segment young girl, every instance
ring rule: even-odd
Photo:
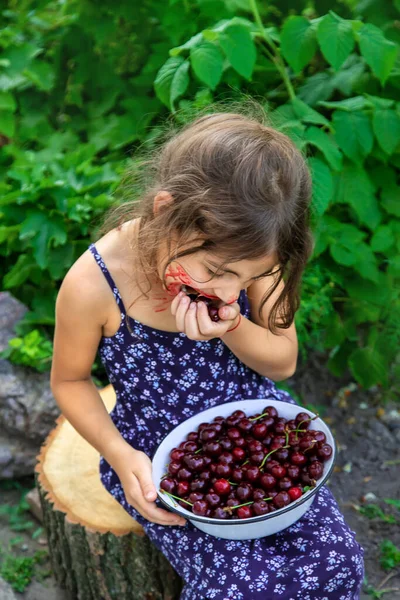
[[[151,476],[151,460],[160,442],[177,424],[212,406],[241,399],[269,398],[294,403],[290,395],[273,384],[294,374],[298,352],[294,316],[297,309],[300,277],[313,248],[309,227],[310,177],[303,158],[290,139],[258,119],[237,113],[217,112],[199,117],[162,145],[151,162],[151,182],[138,202],[124,204],[112,215],[119,224],[91,245],[70,269],[58,294],[51,386],[60,409],[78,432],[101,453],[100,474],[103,485],[134,519],[142,525],[152,542],[161,550],[185,582],[180,600],[272,600],[352,600],[358,598],[363,576],[363,551],[348,527],[329,488],[323,486],[306,514],[295,524],[276,535],[249,541],[230,541],[205,534],[175,514],[161,508]],[[118,400],[109,416],[91,378],[91,368],[98,350]],[[204,303],[191,301],[187,291],[194,291],[217,301],[219,321],[212,321]]]

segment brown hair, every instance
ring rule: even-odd
[[[134,157],[134,180],[139,181],[139,198],[124,202],[108,214],[101,230],[103,233],[134,218],[140,217],[136,251],[144,272],[155,275],[157,250],[162,239],[170,242],[173,234],[178,234],[181,249],[194,234],[199,234],[199,243],[173,256],[169,245],[169,262],[200,250],[207,250],[223,257],[224,263],[255,259],[276,253],[278,257],[279,269],[274,271],[278,275],[262,300],[260,310],[283,278],[285,287],[271,310],[268,326],[275,333],[277,327],[284,329],[291,325],[299,305],[301,276],[312,251],[312,238],[309,226],[309,205],[311,193],[311,179],[304,157],[288,137],[271,126],[263,108],[257,101],[249,98],[246,102],[228,104],[213,110],[215,103],[197,114],[180,128],[167,126],[163,143]],[[169,191],[174,200],[153,215],[154,196],[161,190]],[[124,192],[132,193],[132,187],[123,185]]]

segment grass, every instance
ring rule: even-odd
[[[34,577],[41,581],[52,574],[48,567],[41,569],[39,565],[44,565],[49,559],[48,549],[38,550],[31,556],[19,556],[15,551],[24,551],[25,538],[20,535],[11,539],[6,546],[0,543],[0,576],[9,583],[13,590],[17,592],[23,592]],[[11,530],[24,533],[34,540],[45,532],[42,527],[37,527],[36,523],[30,518],[29,505],[25,496],[32,487],[31,479],[28,488],[16,480],[6,480],[1,482],[0,489],[5,490],[17,490],[22,493],[17,504],[13,505],[5,503],[0,506],[0,518],[4,518]]]

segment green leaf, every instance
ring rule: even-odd
[[[355,165],[347,164],[338,177],[339,185],[338,184],[337,202],[349,204],[355,211],[361,223],[373,230],[378,226],[381,220],[381,215],[378,202],[375,196],[374,189],[365,170]]]
[[[330,129],[332,124],[322,115],[310,107],[300,99],[296,97],[290,103],[293,109],[295,115],[301,122],[306,123],[325,125]]]
[[[386,307],[390,302],[392,291],[389,278],[385,273],[381,273],[377,284],[359,277],[357,273],[353,273],[351,277],[345,279],[345,287],[350,297],[376,305],[380,307]]]
[[[34,61],[23,71],[23,75],[25,75],[29,80],[33,82],[36,87],[40,90],[49,91],[53,88],[55,80],[55,74],[53,65],[42,61]]]
[[[309,143],[317,147],[325,156],[325,157],[331,166],[335,171],[340,171],[342,167],[342,156],[337,146],[331,136],[330,136],[317,127],[309,127],[305,133],[305,140]]]
[[[9,289],[19,287],[23,282],[27,280],[37,266],[35,262],[31,256],[27,254],[20,254],[15,265],[6,274],[3,280],[3,284],[5,289]]]
[[[12,93],[8,92],[0,92],[0,110],[5,110],[9,111],[14,112],[16,111],[17,105],[16,101]]]
[[[371,152],[373,144],[373,134],[371,124],[368,115],[361,111],[346,112],[342,111],[335,111],[332,116],[332,119],[335,131],[335,137],[339,146],[350,159],[357,163],[362,163],[365,157]]]
[[[371,240],[371,247],[374,252],[384,252],[390,248],[395,242],[393,231],[389,225],[382,225],[376,230]]]
[[[204,41],[203,33],[201,32],[195,35],[182,45],[173,48],[169,50],[169,55],[172,57],[178,56],[181,52],[182,50],[191,49],[198,45]]]
[[[329,167],[321,160],[314,157],[308,158],[308,163],[311,169],[312,175],[313,185],[312,208],[318,216],[322,216],[325,212],[333,195],[333,179]]]
[[[304,66],[310,62],[314,55],[317,49],[317,44],[315,28],[305,17],[299,16],[292,16],[287,19],[282,29],[281,36],[281,52],[288,63],[296,74],[300,72]]]
[[[324,16],[318,25],[317,38],[323,55],[336,71],[340,68],[354,48],[355,43],[352,26],[350,22],[343,19],[338,16],[331,10],[330,13]]]
[[[369,22],[363,26],[359,33],[359,42],[361,53],[367,63],[371,68],[375,76],[379,78],[383,86],[390,75],[398,54],[398,46],[385,38],[383,33],[379,28]]]
[[[9,110],[0,110],[0,133],[8,137],[13,137],[15,132],[15,118],[13,112]]]
[[[345,99],[340,101],[322,101],[318,102],[318,104],[327,108],[348,111],[352,112],[353,111],[361,110],[367,107],[368,103],[366,99],[362,96],[353,96],[355,97]]]
[[[381,544],[380,549],[382,554],[380,562],[382,567],[386,570],[390,570],[396,568],[400,563],[400,549],[395,546],[390,540],[384,540]]]
[[[191,65],[197,77],[213,90],[214,90],[220,81],[223,71],[223,57],[218,47],[214,44],[207,42],[203,42],[203,43],[191,49],[190,54]]]
[[[369,388],[377,384],[387,384],[387,370],[388,368],[384,357],[372,347],[367,347],[365,348],[360,348],[352,352],[349,358],[349,367],[356,380],[364,386],[364,387]]]
[[[247,28],[239,25],[231,25],[224,30],[219,37],[219,43],[226,55],[228,60],[237,73],[250,80],[252,75],[257,55],[254,43],[251,35]]]
[[[335,230],[335,234],[330,243],[330,251],[333,258],[337,263],[347,266],[351,266],[355,264],[357,260],[357,248],[364,238],[366,234],[350,224],[342,224],[341,228]]]
[[[303,101],[311,106],[314,106],[321,101],[327,100],[332,94],[335,88],[333,84],[333,78],[328,72],[321,72],[306,78],[304,84],[297,89],[298,95]]]
[[[400,189],[398,185],[390,183],[384,187],[381,193],[381,204],[386,211],[388,213],[397,217],[400,217]]]
[[[388,154],[392,154],[399,145],[400,141],[400,117],[398,113],[391,109],[379,109],[374,111],[373,118],[373,130],[380,146]]]
[[[166,106],[172,110],[174,110],[174,101],[180,96],[184,94],[189,84],[189,78],[188,74],[189,66],[189,62],[180,56],[176,56],[168,59],[158,72],[154,84],[154,88],[157,96]]]
[[[56,246],[62,245],[66,242],[67,236],[64,223],[60,218],[50,218],[44,213],[37,211],[32,211],[27,213],[27,217],[22,224],[20,232],[20,239],[25,240],[29,240],[30,244],[33,248],[33,253],[38,265],[43,269],[48,266],[48,249],[52,240],[56,242]]]

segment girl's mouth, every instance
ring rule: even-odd
[[[181,287],[181,291],[188,295],[192,302],[202,297],[204,297],[213,300],[220,301],[220,298],[216,296],[210,295],[207,294],[201,291],[199,291],[187,285],[182,285]]]

